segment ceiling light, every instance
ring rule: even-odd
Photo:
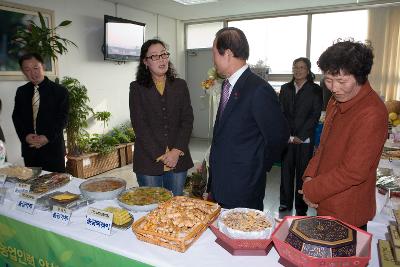
[[[181,4],[186,5],[191,5],[202,4],[207,3],[216,2],[219,0],[172,0],[174,1]]]

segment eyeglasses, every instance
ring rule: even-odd
[[[165,59],[169,58],[170,54],[171,53],[166,52],[165,53],[158,55],[154,55],[146,57],[146,59],[150,59],[149,58],[153,61],[156,61],[160,59],[160,58]]]
[[[304,66],[297,67],[299,66],[294,66],[293,65],[292,70],[304,70],[308,68]]]

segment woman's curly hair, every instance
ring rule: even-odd
[[[323,73],[328,73],[332,75],[337,75],[341,71],[346,74],[350,74],[354,76],[358,84],[363,85],[367,80],[367,78],[372,69],[374,55],[373,54],[373,48],[368,40],[366,43],[356,42],[352,40],[343,41],[339,39],[337,42],[325,50],[318,59],[317,64]]]
[[[165,48],[167,47],[166,46],[164,42],[158,39],[151,39],[144,42],[141,48],[140,59],[136,74],[136,80],[139,84],[144,86],[149,87],[154,83],[150,72],[146,65],[144,63],[148,50],[150,46],[156,44],[160,44]],[[169,60],[168,67],[168,71],[167,69],[166,76],[167,80],[173,81],[176,77],[176,73],[174,68],[171,62]]]

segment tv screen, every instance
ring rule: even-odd
[[[104,46],[103,51],[105,60],[124,61],[134,61],[139,59],[140,55],[140,49],[144,41],[145,24],[125,19],[104,15]]]

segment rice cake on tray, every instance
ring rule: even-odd
[[[160,204],[157,208],[141,218],[132,225],[132,229],[138,239],[147,242],[181,252],[185,252],[194,241],[198,239],[212,221],[218,216],[221,209],[218,204],[182,196],[176,196],[166,202]]]

